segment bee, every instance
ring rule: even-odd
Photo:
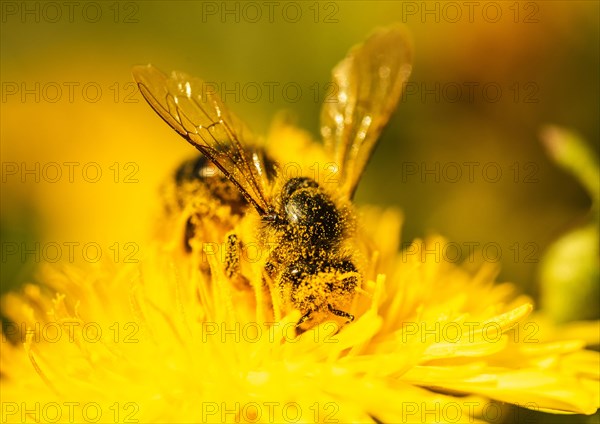
[[[272,284],[286,309],[301,311],[298,327],[317,315],[334,315],[351,322],[355,316],[345,310],[361,286],[363,277],[350,240],[355,235],[356,219],[352,201],[359,181],[384,127],[395,109],[412,68],[412,48],[405,31],[399,25],[375,31],[364,43],[353,47],[332,71],[332,83],[336,90],[334,98],[323,104],[321,114],[321,132],[325,151],[337,168],[338,182],[333,190],[313,178],[306,176],[286,177],[281,171],[282,167],[271,156],[267,148],[256,141],[245,125],[223,103],[214,92],[207,91],[203,81],[179,72],[167,76],[151,65],[134,67],[133,76],[145,100],[164,121],[202,154],[181,165],[176,173],[175,192],[187,194],[176,195],[178,207],[185,208],[190,198],[200,199],[186,222],[184,240],[186,250],[191,251],[190,243],[200,232],[209,230],[210,225],[217,225],[220,218],[214,211],[223,206],[238,221],[253,214],[258,215],[258,224],[255,229],[256,239],[272,245],[264,265],[264,279]],[[226,265],[227,277],[235,274],[235,259]],[[238,242],[235,234],[229,234],[227,244],[233,246]],[[201,209],[208,201],[212,206]]]

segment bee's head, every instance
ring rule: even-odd
[[[341,215],[332,199],[314,180],[306,177],[290,178],[284,185],[280,195],[278,215],[286,230],[302,238],[309,246],[320,247],[331,246],[338,243],[343,233],[343,224]]]

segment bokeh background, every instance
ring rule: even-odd
[[[584,139],[596,158],[599,150],[599,3],[594,1],[460,2],[354,1],[333,2],[219,2],[179,1],[2,2],[1,38],[2,293],[32,279],[36,266],[56,258],[56,244],[62,246],[60,262],[81,260],[85,243],[97,243],[103,254],[120,261],[129,253],[140,259],[155,217],[158,185],[192,149],[153,113],[133,86],[130,71],[133,65],[151,63],[166,71],[182,70],[238,92],[226,95],[225,102],[259,134],[266,134],[276,112],[287,109],[296,115],[298,124],[318,136],[318,117],[331,69],[352,45],[364,39],[375,28],[397,22],[404,23],[412,35],[415,48],[414,68],[409,87],[381,140],[358,191],[357,203],[400,207],[404,212],[403,242],[437,232],[467,249],[467,243],[492,243],[502,249],[500,280],[512,280],[534,297],[539,293],[539,265],[547,248],[556,238],[582,224],[587,218],[591,199],[575,178],[555,165],[545,152],[539,137],[541,126],[551,123],[572,129]],[[296,102],[292,90],[284,94],[283,87],[291,82],[302,89]],[[40,257],[22,250],[39,245]],[[269,99],[267,84],[278,83]],[[258,95],[251,88],[257,84],[265,89]],[[471,179],[466,163],[475,163]],[[72,258],[67,243],[75,243]],[[135,253],[128,242],[142,247]]]

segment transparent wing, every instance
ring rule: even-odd
[[[339,167],[340,183],[343,191],[352,198],[365,167],[372,153],[383,128],[387,123],[399,100],[403,87],[409,76],[412,68],[412,48],[405,31],[397,26],[377,31],[363,43],[352,48],[347,55],[333,70],[332,81],[337,91],[335,98],[323,105],[321,116],[321,131],[326,147]]]
[[[151,65],[134,67],[132,73],[142,95],[159,116],[182,136],[215,164],[240,191],[262,216],[270,209],[265,194],[264,179],[261,174],[262,165],[259,161],[259,155],[250,133],[240,120],[229,111],[218,97],[202,80],[190,77],[183,73],[173,72],[169,77]]]

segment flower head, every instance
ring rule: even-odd
[[[185,256],[177,250],[169,251],[157,243],[139,264],[101,266],[84,271],[68,267],[42,271],[43,286],[27,285],[21,294],[10,294],[3,299],[3,310],[13,321],[3,330],[2,369],[3,420],[8,422],[51,421],[60,413],[60,422],[190,422],[400,422],[492,420],[506,411],[490,399],[534,409],[591,414],[598,408],[598,353],[584,350],[584,341],[564,339],[541,333],[549,328],[531,317],[532,305],[528,298],[516,295],[514,285],[493,283],[497,270],[485,265],[473,272],[435,255],[444,238],[417,240],[397,255],[400,215],[392,210],[361,209],[361,235],[370,234],[369,270],[351,308],[357,319],[348,325],[328,320],[300,334],[296,329],[299,311],[281,316],[263,290],[260,261],[249,263],[244,275],[249,283],[242,287],[225,276],[222,262],[212,253]],[[210,272],[202,272],[201,260],[208,261]],[[5,342],[12,337],[16,344]]]

